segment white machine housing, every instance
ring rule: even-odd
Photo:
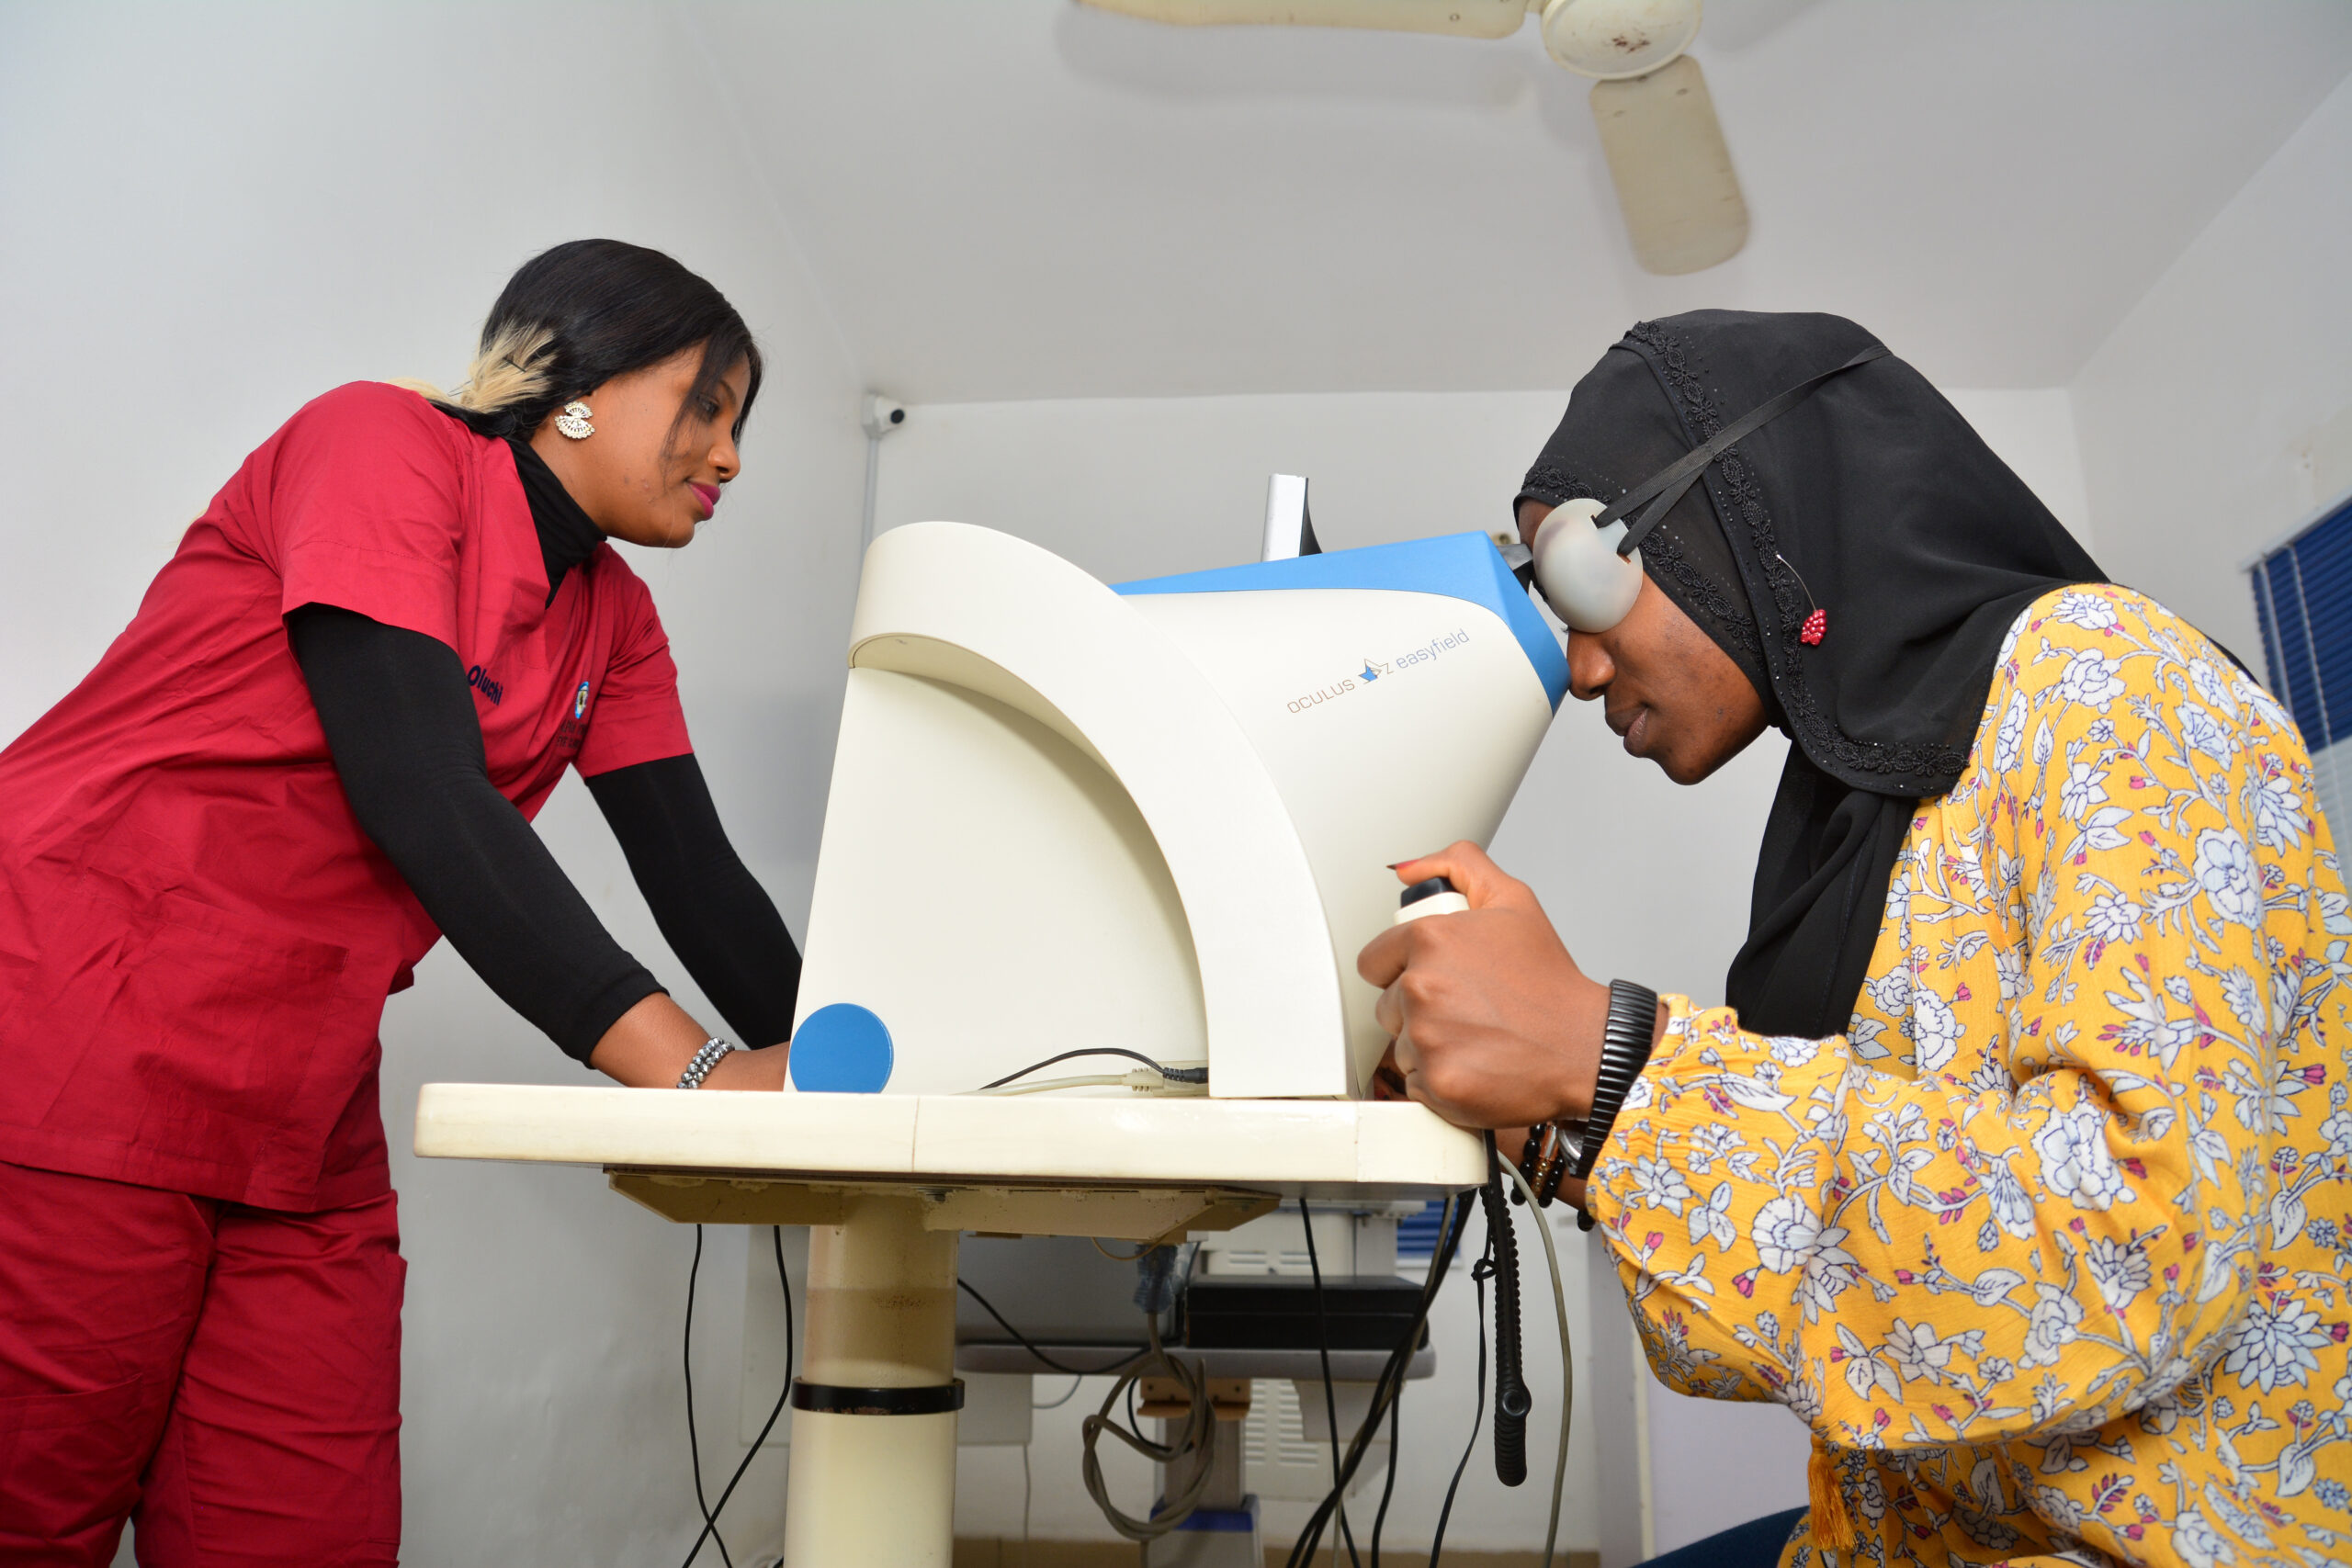
[[[794,1047],[795,1078],[825,1051],[832,1021],[863,1008],[888,1031],[886,1093],[964,1092],[1067,1050],[1118,1045],[1166,1064],[1208,1064],[1210,1093],[1222,1098],[1363,1097],[1386,1042],[1354,958],[1390,920],[1400,887],[1388,864],[1464,840],[1488,841],[1567,685],[1561,647],[1486,535],[1472,533],[1108,586],[1036,546],[989,529],[936,521],[888,531],[868,549],[853,625],[847,687],[808,925]],[[1102,1058],[1059,1068],[1061,1074],[1119,1070]]]

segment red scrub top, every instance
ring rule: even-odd
[[[691,751],[666,639],[646,587],[606,544],[565,576],[551,603],[537,532],[511,452],[401,389],[361,382],[310,402],[252,456],[187,534],[130,623],[85,681],[0,754],[0,1159],[282,1209],[332,1208],[381,1194],[390,1186],[376,1089],[380,1010],[440,935],[399,874],[363,833],[349,809],[282,617],[308,603],[334,605],[435,637],[455,649],[471,684],[492,783],[527,817],[537,814],[569,763],[587,775]]]

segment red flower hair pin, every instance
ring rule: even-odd
[[[1810,613],[1802,625],[1798,639],[1806,646],[1818,646],[1825,639],[1827,624],[1826,611],[1818,605],[1802,576],[1783,554],[1776,553],[1776,557],[1795,577],[1812,606]]]

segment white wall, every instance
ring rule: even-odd
[[[0,738],[15,735],[90,667],[189,519],[245,453],[307,396],[356,377],[457,375],[482,311],[514,264],[555,240],[604,232],[662,246],[711,276],[744,309],[770,352],[770,380],[723,517],[687,555],[639,557],[677,644],[689,716],[723,814],[796,931],[803,920],[841,680],[860,487],[855,366],[750,159],[688,13],[665,7],[221,5],[130,11],[25,1],[0,10],[0,301],[11,373],[1,381]],[[692,1534],[675,1350],[690,1235],[619,1202],[584,1172],[420,1164],[405,1155],[416,1085],[434,1077],[586,1082],[443,950],[387,1012],[384,1097],[411,1260],[406,1368],[407,1556],[419,1562],[611,1563],[660,1560]],[[923,407],[885,451],[882,522],[946,515],[1022,533],[1111,580],[1249,558],[1271,469],[1310,473],[1323,536],[1333,547],[1499,523],[1518,476],[1558,414],[1561,393],[1244,398]],[[1744,925],[1747,870],[1779,758],[1767,744],[1694,792],[1673,792],[1578,712],[1554,729],[1496,849],[1536,886],[1585,963],[1712,999]],[[1792,1500],[1786,1416],[1671,1399],[1650,1402],[1659,1473],[1657,1547]],[[1435,1325],[1448,1375],[1408,1396],[1415,1426],[1392,1540],[1423,1540],[1470,1409],[1468,1292],[1455,1282]],[[2070,525],[2086,522],[2064,391],[1953,395]],[[616,933],[700,1007],[641,908],[583,790],[567,784],[540,824]],[[706,1459],[732,1463],[745,1237],[713,1233],[697,1335]],[[1075,1484],[1073,1425],[1084,1395],[1040,1426],[1034,1521],[1040,1535],[1102,1533]],[[1503,1493],[1477,1458],[1451,1538],[1463,1546],[1524,1546],[1540,1537],[1541,1486]],[[959,1523],[967,1531],[1012,1530],[1009,1455],[970,1455]],[[2312,127],[2289,148],[2285,193],[2343,188],[2346,107],[2341,91],[2320,118],[2323,183],[2312,186]],[[771,1540],[781,1508],[781,1463],[770,1453],[730,1511],[739,1562]],[[2267,326],[2259,354],[2290,358],[2305,400],[2327,375],[2320,348]],[[1529,1301],[1531,1378],[1541,1390],[1555,1373],[1541,1292]],[[1581,1347],[1623,1337],[1586,1322],[1584,1252],[1565,1248]],[[1571,1459],[1572,1496],[1593,1497],[1590,1423]],[[2078,388],[2087,409],[2144,362]],[[2314,268],[2285,298],[2323,310]],[[1550,1421],[1538,1414],[1533,1467],[1548,1463]],[[1592,1545],[1595,1521],[1577,1514],[1567,1541]],[[2166,436],[2137,451],[2196,450]]]
[[[2238,564],[2352,482],[2352,80],[2330,96],[2185,251],[2087,362],[2072,386],[2084,468],[2106,569],[2119,580],[2146,590],[2262,668],[2250,592]]]
[[[729,293],[765,344],[770,376],[746,439],[746,473],[696,547],[675,557],[636,552],[676,645],[687,714],[723,817],[796,931],[803,921],[838,702],[863,474],[854,371],[730,125],[683,13],[668,7],[300,6],[120,8],[20,4],[0,8],[0,313],[9,344],[0,389],[0,739],[15,735],[93,664],[179,536],[243,456],[304,400],[345,380],[401,375],[455,379],[493,295],[517,263],[556,241],[602,233],[666,248]],[[408,1560],[424,1563],[631,1563],[681,1557],[693,1533],[677,1350],[691,1235],[608,1195],[594,1172],[422,1164],[407,1155],[417,1084],[429,1078],[592,1081],[495,1000],[444,947],[387,1011],[383,1096],[410,1262],[404,1387]],[[542,830],[622,941],[701,1007],[651,927],[582,788],[568,782],[541,819]],[[698,1325],[706,1460],[732,1466],[745,1238],[714,1231]],[[730,1511],[738,1547],[760,1547],[781,1518],[781,1466],[769,1455]]]
[[[986,525],[1024,536],[1112,582],[1256,558],[1269,472],[1306,474],[1318,539],[1331,549],[1510,524],[1510,498],[1565,406],[1566,391],[1483,393],[1389,393],[947,404],[918,406],[883,447],[876,527],[940,518]],[[1584,967],[1719,1001],[1722,976],[1746,929],[1748,875],[1785,746],[1771,737],[1701,786],[1680,791],[1653,767],[1626,756],[1599,718],[1570,701],[1549,734],[1493,846],[1501,863],[1532,885]],[[1652,1382],[1649,1415],[1656,1454],[1654,1547],[1658,1551],[1804,1500],[1804,1433],[1782,1409],[1680,1399]],[[1408,1394],[1405,1457],[1388,1540],[1426,1543],[1472,1412],[1473,1326],[1467,1279],[1457,1277],[1442,1298],[1433,1330],[1442,1371]],[[2086,513],[2064,392],[1962,390],[1952,400],[2072,527]],[[1108,1533],[1077,1483],[1075,1422],[1091,1404],[1084,1395],[1038,1420],[1032,1527],[1039,1536],[1104,1537]],[[1547,1487],[1500,1488],[1483,1449],[1465,1476],[1448,1540],[1463,1547],[1525,1548],[1541,1543]],[[1596,1327],[1584,1246],[1571,1224],[1561,1237],[1583,1389],[1599,1390],[1590,1357],[1631,1352],[1621,1298],[1601,1290]],[[1531,1271],[1527,1313],[1530,1380],[1544,1405],[1531,1426],[1531,1476],[1549,1476],[1557,1372],[1548,1303]],[[1597,1488],[1593,1392],[1572,1450],[1565,1543],[1591,1550],[1602,1543],[1595,1495],[1630,1496],[1613,1475]],[[957,1517],[960,1532],[1017,1534],[1019,1495],[996,1470],[1011,1454],[967,1462]],[[1271,1529],[1294,1532],[1304,1507],[1270,1507]],[[1530,1270],[1537,1256],[1531,1235],[1521,1245]]]

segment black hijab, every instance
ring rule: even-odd
[[[1792,742],[1758,852],[1748,935],[1726,978],[1726,997],[1748,1030],[1820,1037],[1846,1031],[1876,941],[1892,871],[1917,800],[1948,792],[1965,766],[2004,636],[2026,605],[2057,586],[2106,580],[2095,562],[1938,391],[1910,366],[1891,355],[1844,372],[1729,449],[1668,513],[1640,550],[1646,574],[1748,674],[1774,723]],[[1525,479],[1521,497],[1555,505],[1578,496],[1611,501],[1712,437],[1724,423],[1875,343],[1860,326],[1836,316],[1708,310],[1636,325],[1576,388],[1565,417]],[[1817,646],[1799,635],[1816,606],[1827,619]]]

